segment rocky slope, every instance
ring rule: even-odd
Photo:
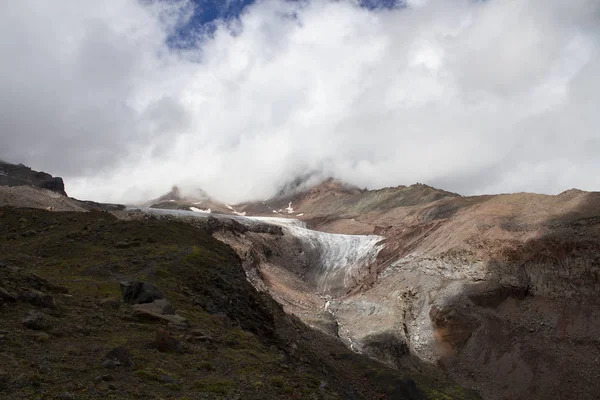
[[[107,212],[62,212],[0,207],[0,360],[0,397],[15,399],[46,398],[50,399],[135,398],[158,399],[381,399],[466,398],[474,396],[428,370],[395,370],[350,351],[337,339],[309,328],[296,318],[287,314],[268,295],[256,291],[247,280],[241,260],[230,247],[214,239],[212,235],[262,235],[272,242],[283,236],[281,229],[259,222],[248,227],[236,222],[193,218],[188,222],[165,216],[155,217],[141,212],[119,212],[120,219]]]
[[[73,199],[52,191],[29,186],[0,186],[0,206],[24,207],[45,209],[57,211],[86,211],[87,209],[77,201]]]
[[[0,206],[39,208],[55,211],[86,211],[93,210],[116,211],[125,209],[125,205],[100,203],[92,201],[82,201],[67,196],[62,178],[52,176],[44,172],[38,172],[21,164],[15,165],[0,160]]]
[[[271,363],[265,371],[255,364],[248,368],[262,371],[256,381],[270,381],[275,370],[301,370],[327,383],[309,396],[349,398],[457,398],[481,395],[486,399],[598,399],[600,385],[595,377],[600,363],[600,193],[571,190],[552,197],[527,193],[466,197],[420,184],[370,191],[328,179],[313,188],[295,184],[268,201],[229,206],[204,195],[190,197],[174,191],[148,204],[144,211],[120,211],[113,213],[126,222],[111,221],[109,234],[103,230],[104,222],[90,233],[87,226],[96,218],[104,219],[110,214],[96,212],[87,223],[43,243],[77,243],[85,248],[51,257],[37,252],[35,241],[15,247],[12,241],[39,240],[49,228],[30,228],[26,214],[6,234],[3,250],[26,256],[9,260],[11,265],[39,275],[48,283],[36,283],[50,295],[53,287],[68,288],[70,270],[76,281],[113,286],[109,295],[115,298],[118,280],[145,280],[165,293],[173,309],[155,304],[145,311],[164,324],[181,321],[171,313],[190,321],[189,314],[198,316],[192,326],[226,315],[228,324],[207,336],[230,335],[232,328],[256,335],[255,354],[285,355],[285,364]],[[228,360],[225,342],[218,342],[213,379],[228,378],[225,398],[284,397],[306,398],[303,389],[290,383],[300,379],[284,374],[274,385],[286,391],[256,387]],[[22,276],[6,276],[15,282],[3,301],[21,307],[12,317],[17,336],[22,335],[31,305]],[[190,289],[187,271],[196,270],[185,259],[198,245],[204,257],[219,249],[212,237],[229,246],[225,264],[210,257],[211,267],[197,272],[202,283]],[[175,367],[180,392],[155,392],[163,397],[192,393],[192,398],[212,398],[189,383],[204,377]],[[265,294],[251,306],[216,306],[234,295],[225,287],[248,296],[255,289]],[[102,309],[98,304],[108,294],[98,291],[96,298],[79,302],[70,315],[73,319]],[[100,313],[114,323],[139,318],[140,306],[120,304],[118,315]],[[5,387],[22,397],[35,392],[36,384],[23,386],[10,373],[20,373],[15,363],[14,371],[8,372]],[[170,386],[158,378],[148,385],[134,373],[121,383],[142,385],[147,397],[156,390],[152,385]],[[137,374],[162,377],[156,360]],[[189,327],[168,334],[185,344],[192,333]],[[258,306],[265,313],[249,326],[244,322]],[[220,275],[214,279],[214,270],[235,274],[236,284]],[[143,340],[128,342],[139,356]],[[104,382],[94,396],[113,392]],[[393,368],[395,372],[360,356],[364,354]],[[145,330],[136,321],[131,332],[134,336]],[[417,383],[417,390],[401,377],[408,374]],[[157,331],[155,341],[171,343]],[[202,231],[202,245],[192,241]],[[315,330],[310,330],[289,314],[297,317]],[[42,387],[57,389],[54,380]],[[140,233],[119,235],[131,228]],[[323,378],[335,375],[336,384]],[[118,395],[136,396],[128,390]],[[474,391],[460,389],[453,381]],[[199,315],[190,304],[202,308]],[[98,390],[89,384],[84,390]],[[275,299],[282,309],[268,299]]]
[[[574,398],[593,399],[600,397],[600,386],[595,376],[600,363],[600,257],[600,194],[571,190],[556,196],[528,194],[464,197],[422,185],[366,191],[331,181],[311,189],[265,202],[235,207],[251,213],[303,219],[313,228],[335,233],[377,234],[383,236],[375,262],[358,265],[348,262],[353,279],[335,279],[336,284],[344,286],[334,293],[317,284],[312,273],[323,260],[307,251],[307,240],[289,230],[275,242],[261,234],[249,233],[239,238],[226,233],[217,236],[236,249],[256,287],[269,292],[288,310],[312,326],[342,338],[352,350],[367,354],[397,368],[403,368],[416,361],[439,367],[463,384],[478,389],[486,399]]]
[[[432,203],[437,200],[459,198],[458,194],[436,189],[426,185],[420,184],[409,186],[402,186],[372,190],[360,189],[356,187],[330,178],[315,186],[303,191],[292,191],[262,202],[246,203],[235,206],[235,210],[245,212],[250,215],[279,216],[297,218],[307,222],[310,227],[315,229],[334,233],[357,234],[368,234],[375,233],[377,226],[373,224],[373,216],[385,214],[389,212],[401,212],[415,206]]]

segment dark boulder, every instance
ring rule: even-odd
[[[17,300],[17,297],[13,294],[7,290],[1,287],[0,288],[0,302],[13,302]]]
[[[253,232],[260,233],[264,233],[274,235],[282,236],[283,232],[282,227],[268,224],[259,223],[251,226],[250,229]]]
[[[103,366],[108,367],[109,363],[115,366],[120,366],[129,367],[135,365],[131,357],[125,347],[121,346],[116,348],[115,348],[107,353],[104,358],[105,359],[102,364]]]
[[[42,308],[46,308],[54,310],[58,309],[52,296],[41,292],[36,290],[30,289],[20,295],[19,299],[24,302],[26,302],[38,307]]]
[[[139,281],[135,281],[133,282],[121,282],[121,290],[123,301],[130,304],[140,304],[151,303],[157,300],[164,298],[163,294],[154,286],[148,283]]]
[[[121,300],[118,298],[105,298],[100,301],[100,306],[107,309],[113,309],[115,310],[120,308],[121,304]]]
[[[50,329],[52,325],[45,315],[40,312],[36,311],[29,311],[23,319],[22,324],[27,328],[35,330],[45,330]]]
[[[248,231],[248,227],[232,219],[223,218],[216,218],[212,216],[208,216],[204,221],[204,227],[211,233],[219,231],[235,232],[241,234],[242,234]]]
[[[180,352],[180,342],[171,335],[168,331],[163,329],[159,329],[155,335],[155,339],[151,346],[156,349],[160,352]]]

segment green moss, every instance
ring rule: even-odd
[[[232,390],[234,386],[234,382],[230,379],[218,377],[207,377],[193,383],[193,387],[198,390],[202,392],[218,394],[226,395]]]
[[[201,370],[210,371],[214,370],[214,367],[212,363],[207,361],[202,361],[197,368]]]
[[[261,381],[255,381],[251,382],[251,385],[254,390],[259,391],[264,388],[264,383]]]
[[[143,370],[138,370],[134,372],[134,375],[139,378],[144,380],[151,381],[155,381],[160,382],[160,378],[158,374],[152,371],[145,369]]]
[[[173,383],[164,383],[163,386],[168,389],[170,390],[177,391],[181,390],[181,386],[179,384]]]
[[[286,383],[285,379],[281,376],[273,376],[275,377],[271,377],[269,381],[270,381],[271,385],[275,386],[276,387],[282,388],[284,387]]]

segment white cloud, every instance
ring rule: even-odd
[[[169,190],[174,183],[200,187],[228,202],[267,197],[293,176],[318,169],[361,186],[375,187],[423,182],[466,194],[525,190],[554,193],[573,187],[598,190],[600,135],[597,108],[600,90],[600,1],[562,0],[415,1],[406,9],[368,11],[349,1],[319,1],[303,2],[263,1],[248,7],[238,22],[221,23],[211,37],[203,36],[195,48],[178,52],[165,46],[165,40],[192,11],[188,4],[180,2],[144,3],[120,0],[97,2],[27,0],[0,4],[0,157],[64,175],[70,195],[108,201],[134,201],[154,197]]]

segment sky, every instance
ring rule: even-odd
[[[64,177],[69,195],[98,201],[135,202],[159,196],[175,185],[191,190],[200,188],[227,203],[268,198],[289,181],[308,172],[339,178],[361,187],[376,188],[421,182],[466,195],[523,191],[555,194],[570,188],[600,191],[600,0],[296,0],[226,0],[106,0],[101,2],[25,0],[0,2],[0,158]]]

